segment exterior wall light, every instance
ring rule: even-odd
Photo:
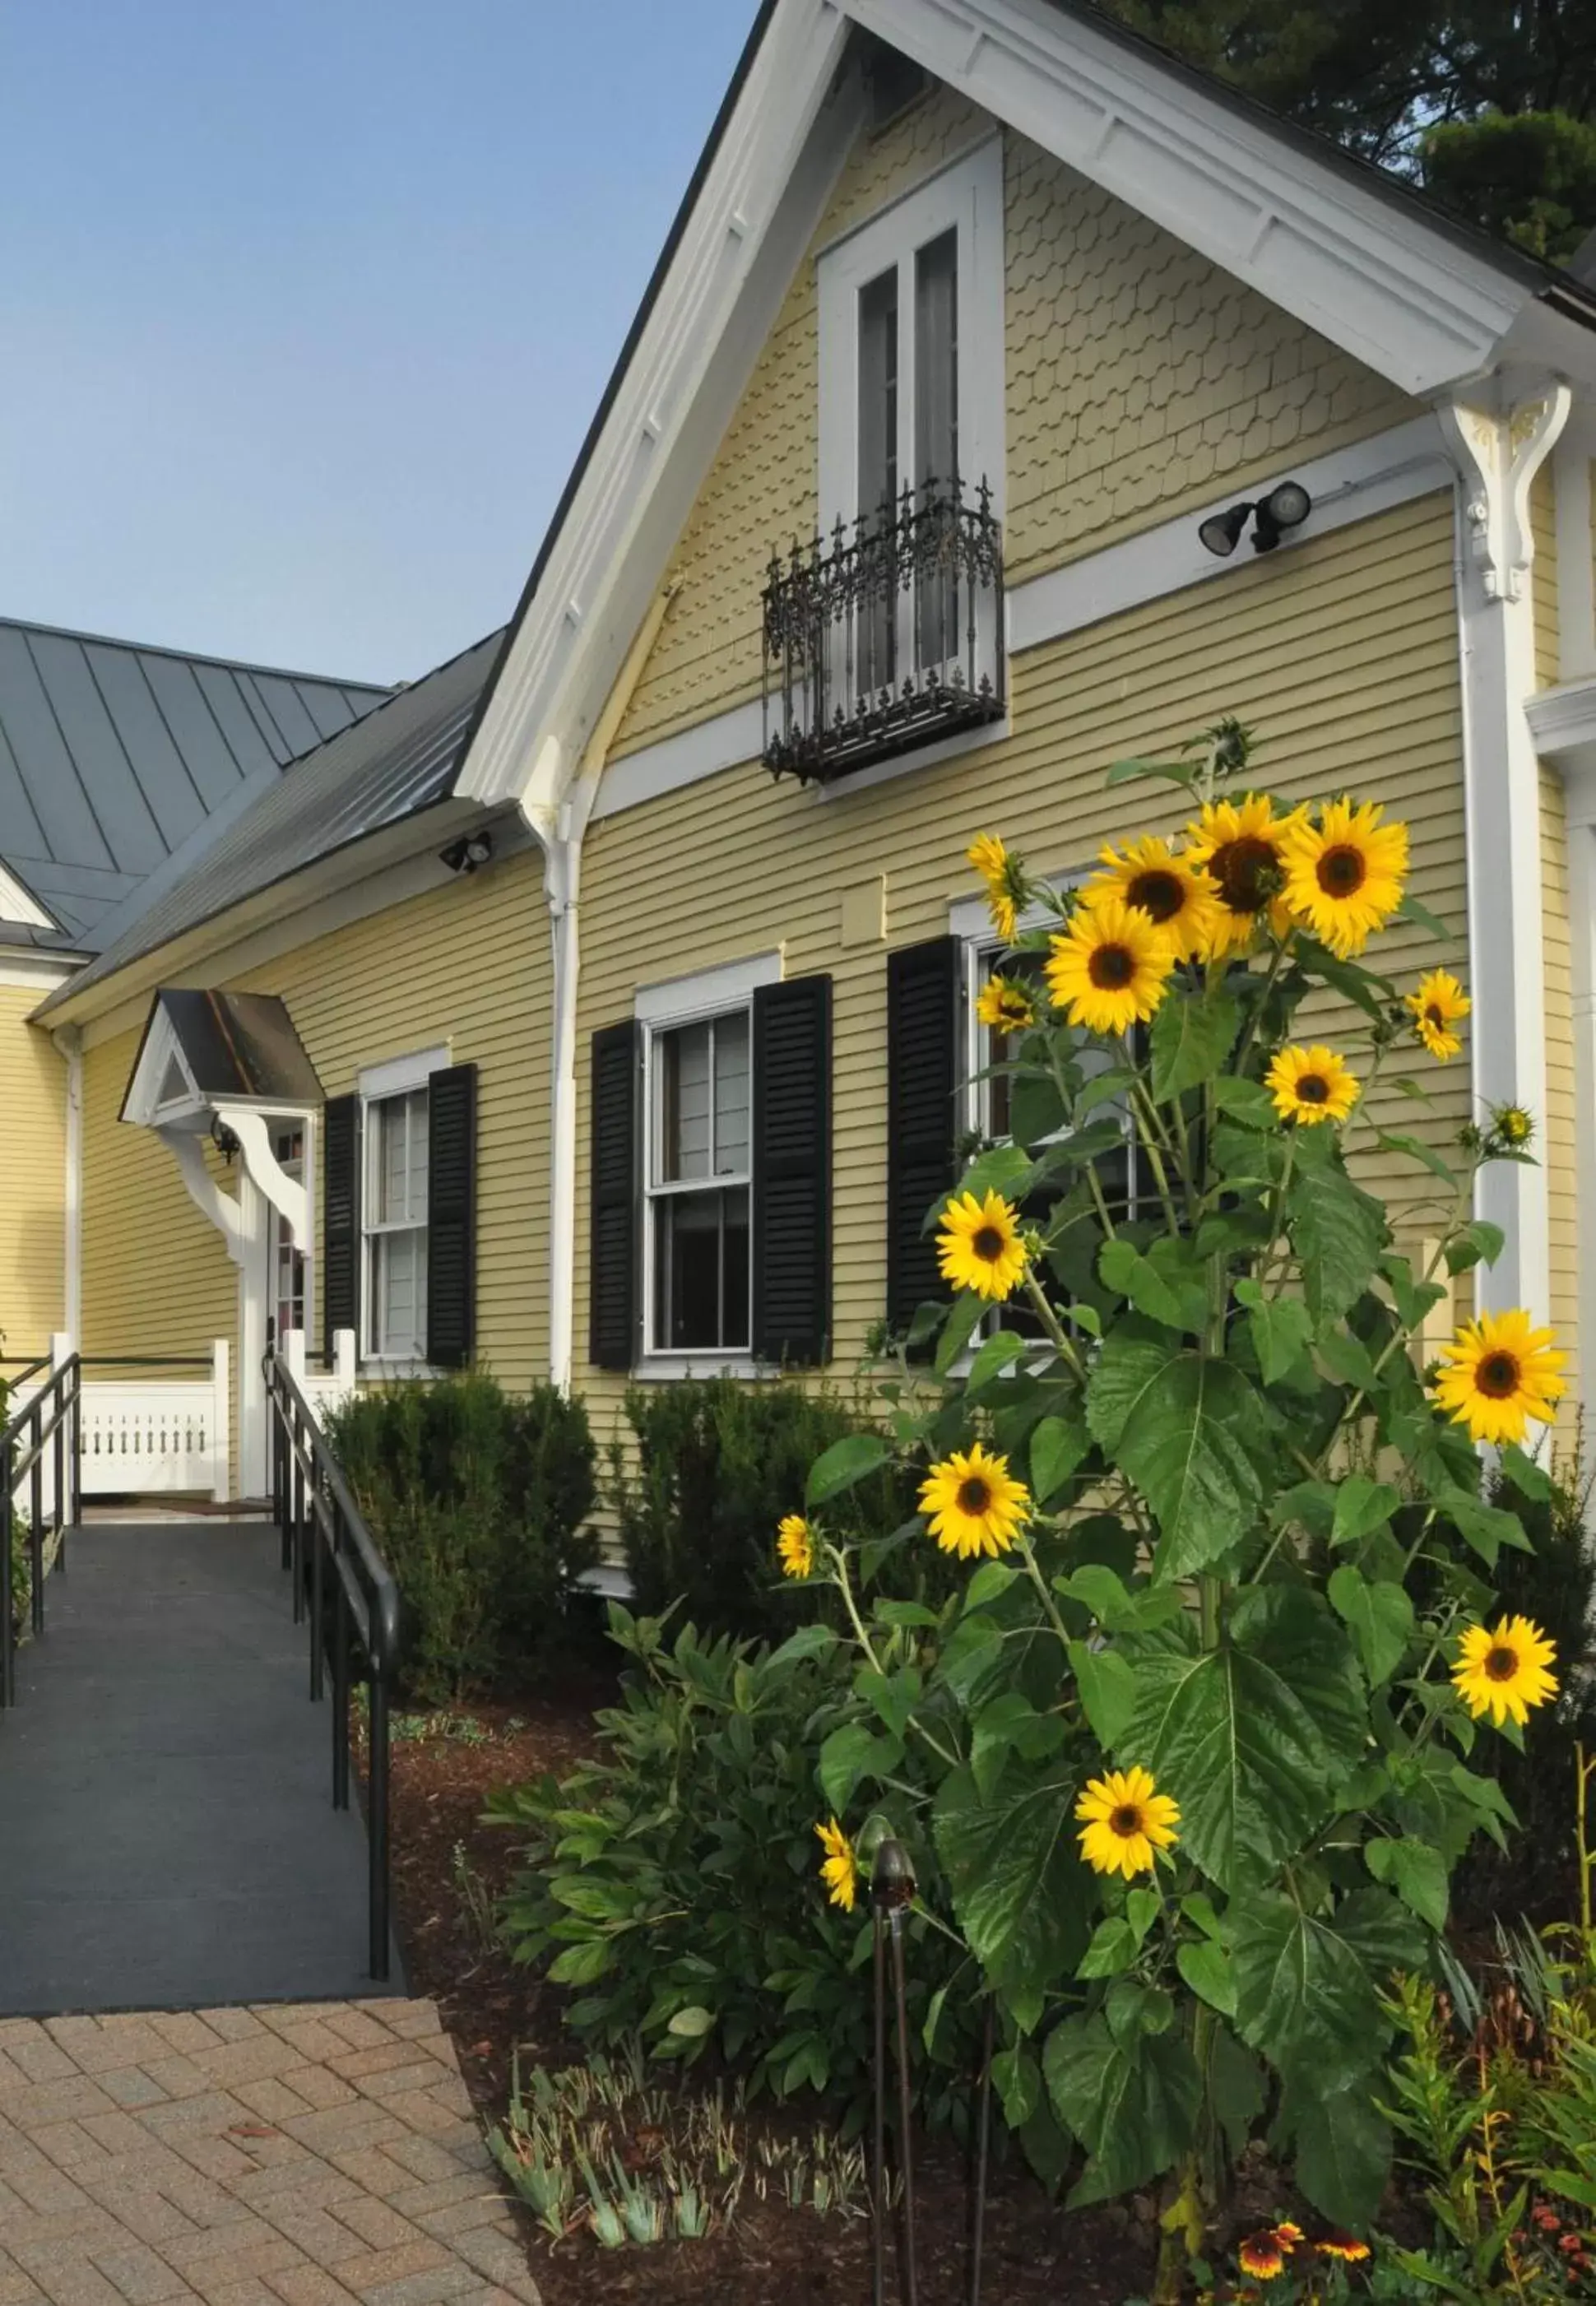
[[[1306,489],[1293,480],[1277,484],[1262,500],[1240,502],[1202,521],[1198,534],[1204,547],[1219,558],[1228,558],[1235,550],[1250,517],[1253,525],[1252,542],[1255,552],[1273,551],[1285,534],[1304,523],[1311,509],[1311,499]]]
[[[452,873],[470,875],[490,862],[494,853],[493,837],[486,831],[461,837],[440,854],[440,859]]]
[[[222,1118],[218,1113],[212,1116],[209,1134],[212,1143],[221,1158],[230,1166],[241,1149],[239,1140],[234,1131]]]

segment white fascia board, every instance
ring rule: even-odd
[[[1491,365],[1503,338],[1535,297],[1534,289],[1301,147],[1045,0],[839,0],[849,14],[956,89],[1413,396],[1434,393]]]
[[[16,875],[4,865],[0,863],[0,920],[52,932],[59,930],[61,925]]]
[[[1527,713],[1538,756],[1557,765],[1566,777],[1596,770],[1596,676],[1540,692],[1528,702]]]
[[[456,783],[457,795],[487,802],[517,799],[533,822],[546,822],[559,800],[678,538],[863,119],[861,95],[852,81],[836,85],[850,23],[833,0],[783,0],[771,23],[677,250]]]
[[[37,948],[0,944],[0,986],[36,991],[41,1002],[74,975],[86,964],[81,958],[68,958]]]

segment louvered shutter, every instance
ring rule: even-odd
[[[629,1021],[597,1030],[592,1037],[592,1100],[590,1264],[590,1360],[596,1368],[630,1370],[636,1354],[638,1314],[640,1034],[638,1025]]]
[[[427,1360],[437,1368],[460,1368],[469,1363],[474,1352],[475,1273],[476,1066],[463,1064],[435,1072],[429,1076],[427,1326]]]
[[[889,952],[887,963],[888,1015],[887,1320],[894,1331],[907,1328],[921,1302],[947,1295],[938,1270],[934,1237],[922,1230],[931,1205],[954,1183],[958,1126],[957,1093],[961,1072],[959,1032],[963,946],[957,938],[943,937]]]
[[[354,1095],[327,1100],[322,1115],[324,1234],[321,1283],[325,1356],[329,1364],[334,1358],[334,1332],[346,1328],[354,1330],[360,1343],[360,1191],[361,1160],[360,1101]]]
[[[831,978],[821,974],[759,986],[753,996],[752,1207],[753,1341],[756,1356],[781,1363],[819,1363],[829,1358],[831,1319]]]

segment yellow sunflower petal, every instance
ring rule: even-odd
[[[1425,974],[1415,991],[1404,996],[1405,1004],[1413,1014],[1413,1031],[1426,1050],[1443,1063],[1460,1053],[1463,1042],[1454,1028],[1471,1013],[1472,1004],[1457,979],[1446,970],[1438,969]]]
[[[1344,958],[1361,953],[1370,935],[1386,924],[1400,905],[1408,867],[1408,833],[1404,824],[1381,824],[1383,810],[1375,803],[1355,805],[1344,798],[1324,805],[1316,821],[1300,813],[1282,839],[1286,869],[1285,894],[1293,913],[1325,944]]]
[[[1217,924],[1218,899],[1209,875],[1157,836],[1144,836],[1127,844],[1122,852],[1109,844],[1100,853],[1107,870],[1087,883],[1082,902],[1094,906],[1111,897],[1147,915],[1167,939],[1178,961],[1206,957],[1211,949]]]
[[[1215,887],[1217,904],[1211,943],[1203,958],[1218,958],[1248,946],[1258,930],[1266,926],[1277,936],[1286,935],[1293,922],[1284,894],[1286,870],[1284,843],[1302,816],[1300,811],[1278,819],[1267,796],[1249,793],[1239,803],[1226,800],[1204,804],[1199,822],[1187,828],[1187,858],[1203,869]]]
[[[1029,1514],[1031,1501],[1027,1489],[1010,1475],[1007,1457],[988,1451],[977,1442],[969,1452],[956,1451],[933,1467],[920,1487],[918,1504],[941,1550],[966,1558],[986,1555],[994,1558],[1010,1549]]]
[[[813,1534],[806,1517],[792,1513],[782,1517],[777,1528],[777,1551],[784,1575],[793,1578],[806,1578],[812,1573],[814,1563]]]
[[[946,1208],[937,1242],[940,1272],[956,1288],[970,1290],[994,1302],[1007,1298],[1023,1277],[1027,1257],[1017,1210],[995,1191],[988,1191],[982,1201],[967,1192],[955,1198]]]
[[[1079,1838],[1083,1860],[1099,1873],[1122,1875],[1128,1880],[1154,1867],[1156,1851],[1174,1845],[1181,1813],[1171,1798],[1157,1794],[1153,1775],[1139,1764],[1127,1772],[1113,1772],[1088,1781],[1075,1804],[1075,1816],[1083,1823]]]
[[[827,1823],[815,1824],[815,1831],[825,1852],[820,1870],[828,1889],[830,1902],[850,1913],[856,1905],[858,1876],[857,1860],[851,1844],[834,1815]]]
[[[1515,1308],[1464,1323],[1443,1352],[1434,1390],[1438,1405],[1475,1440],[1499,1444],[1523,1441],[1529,1419],[1550,1423],[1566,1385],[1560,1373],[1566,1357],[1553,1346],[1550,1328],[1534,1328],[1526,1311]]]
[[[1321,1044],[1308,1047],[1293,1045],[1276,1053],[1265,1079],[1281,1118],[1306,1125],[1344,1121],[1360,1095],[1360,1085],[1340,1055]]]
[[[1531,1709],[1555,1698],[1559,1686],[1549,1669],[1556,1661],[1556,1648],[1534,1622],[1517,1614],[1503,1618],[1493,1630],[1478,1624],[1465,1629],[1460,1640],[1458,1656],[1452,1670],[1453,1682],[1465,1706],[1477,1720],[1489,1712],[1498,1728],[1509,1717],[1522,1727]]]
[[[1103,1035],[1121,1035],[1153,1016],[1164,997],[1176,961],[1173,946],[1147,914],[1110,895],[1100,901],[1079,906],[1066,931],[1053,937],[1046,973],[1054,1004],[1066,1010],[1071,1022]]]

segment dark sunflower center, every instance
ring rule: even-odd
[[[1435,1029],[1444,1029],[1447,1021],[1444,1013],[1438,1004],[1431,1004],[1425,1011],[1425,1020]]]
[[[1328,1084],[1322,1075],[1308,1073],[1299,1078],[1294,1090],[1299,1103],[1316,1106],[1328,1102],[1329,1092]]]
[[[972,1237],[971,1245],[973,1254],[984,1261],[994,1262],[1003,1254],[1005,1245],[1005,1236],[994,1226],[982,1226]]]
[[[960,1484],[957,1493],[956,1501],[960,1510],[970,1517],[980,1517],[989,1510],[992,1501],[991,1487],[984,1477],[973,1475],[965,1479]]]
[[[1231,912],[1251,915],[1260,910],[1280,887],[1279,862],[1274,844],[1259,836],[1242,836],[1222,845],[1208,861],[1208,870],[1217,884],[1221,900]]]
[[[1184,887],[1179,876],[1166,870],[1155,868],[1137,875],[1126,886],[1126,902],[1148,914],[1156,923],[1161,923],[1178,916],[1186,900]]]
[[[1316,873],[1319,886],[1331,898],[1344,899],[1356,893],[1368,876],[1367,860],[1360,850],[1351,846],[1338,845],[1327,849],[1318,860]]]
[[[1101,990],[1122,990],[1132,981],[1136,969],[1135,957],[1129,948],[1122,944],[1105,944],[1095,949],[1089,960],[1088,972],[1093,985]]]
[[[1515,1356],[1503,1350],[1486,1354],[1479,1363],[1475,1374],[1475,1385],[1479,1392],[1492,1399],[1505,1399],[1512,1396],[1517,1389],[1520,1378],[1519,1365]]]
[[[1110,1815],[1108,1822],[1110,1830],[1120,1838],[1130,1838],[1142,1831],[1143,1823],[1142,1814],[1139,1806],[1132,1803],[1124,1803],[1116,1807]]]
[[[1499,1644],[1493,1646],[1486,1655],[1483,1670],[1488,1678],[1498,1683],[1511,1681],[1518,1671],[1519,1662],[1516,1652],[1510,1646]]]

